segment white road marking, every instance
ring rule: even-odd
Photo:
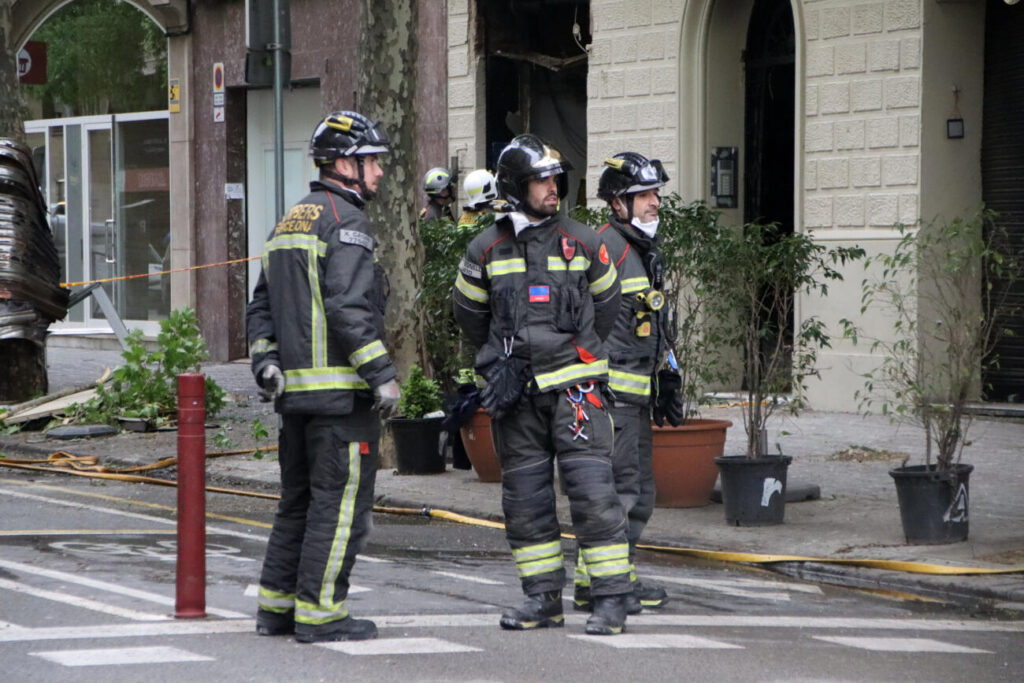
[[[691,649],[743,649],[741,646],[700,637],[685,635],[663,634],[630,634],[626,633],[614,637],[585,635],[568,635],[572,639],[595,643],[623,649],[659,649],[668,648]]]
[[[68,650],[28,653],[30,654],[68,667],[121,665],[128,664],[148,664],[195,661],[213,661],[214,658],[193,653],[173,647],[136,647],[87,650]]]
[[[165,637],[247,632],[255,633],[255,620],[220,620],[191,619],[170,621],[134,624],[111,624],[67,627],[23,628],[11,631],[0,631],[0,642],[18,642],[25,641],[147,637],[152,636]]]
[[[670,583],[710,590],[737,597],[778,601],[790,601],[789,592],[801,592],[819,595],[824,594],[818,586],[786,583],[782,582],[751,579],[700,579],[659,575],[652,575],[649,579],[666,583]]]
[[[178,521],[155,516],[118,510],[56,498],[35,495],[12,490],[0,488],[0,494],[73,508],[82,509],[118,516],[149,521],[165,525],[176,526]],[[264,542],[268,541],[267,537],[214,526],[206,526],[207,535],[224,535]]]
[[[20,582],[0,578],[0,589],[7,589],[35,597],[62,603],[75,607],[108,614],[137,621],[161,621],[169,619],[171,615],[156,615],[105,604],[92,600],[78,597],[65,593],[37,588]]]
[[[630,618],[628,623],[646,626],[667,626],[717,628],[864,629],[903,631],[997,632],[1024,632],[1024,621],[999,621],[995,622],[952,620],[794,617],[670,615],[639,615]],[[166,636],[252,632],[256,629],[254,620],[221,620],[201,619],[156,623],[124,624],[39,628],[18,628],[0,631],[0,642]],[[490,613],[457,614],[367,616],[382,628],[488,627],[497,625],[498,611]],[[583,626],[588,615],[566,614],[566,623]]]
[[[654,626],[677,626],[712,627],[831,629],[869,629],[941,631],[993,632],[1024,632],[1024,621],[978,621],[939,619],[843,618],[792,616],[692,615],[668,615],[642,614],[635,617],[629,617],[629,621]]]
[[[68,573],[27,564],[5,560],[0,560],[0,567],[27,574],[49,578],[98,589],[162,605],[171,606],[175,605],[175,598],[151,592],[126,587],[111,583],[82,576],[78,574]],[[244,618],[250,615],[208,607],[207,612],[212,615],[227,618]]]
[[[430,571],[433,574],[466,581],[488,585],[503,585],[503,582],[498,581],[475,576],[451,572],[441,571]]]
[[[441,639],[429,638],[391,638],[362,641],[345,641],[319,644],[320,647],[353,655],[386,655],[409,654],[433,654],[467,652],[481,652],[480,648],[460,644]]]
[[[815,639],[852,647],[874,651],[889,652],[921,652],[944,653],[972,653],[993,654],[990,651],[952,644],[932,639],[914,638],[891,638],[814,636]]]

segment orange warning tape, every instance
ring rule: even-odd
[[[85,281],[60,283],[60,286],[67,288],[77,286],[141,278],[146,278],[155,276],[189,271],[239,263],[260,259],[262,257],[256,256],[252,256],[220,262],[175,269],[166,270],[149,273],[144,273],[91,280]]]

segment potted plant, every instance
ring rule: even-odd
[[[398,407],[399,416],[390,418],[388,422],[395,444],[398,474],[423,474],[444,472],[445,460],[440,448],[441,423],[444,419],[441,410],[441,397],[438,385],[435,381],[426,377],[419,365],[413,365],[406,380],[401,386],[401,395]]]
[[[1008,333],[1007,322],[1021,311],[1007,297],[1024,273],[1024,252],[1009,246],[1006,230],[995,223],[992,212],[982,211],[973,216],[922,225],[917,231],[898,225],[901,238],[892,252],[877,254],[864,263],[874,274],[862,282],[862,313],[873,306],[883,310],[893,319],[893,335],[882,338],[870,337],[872,352],[881,356],[881,363],[865,374],[864,388],[856,394],[863,413],[879,411],[897,421],[908,420],[924,429],[924,465],[902,465],[889,471],[895,482],[905,539],[912,544],[945,543],[966,540],[968,533],[968,481],[973,465],[960,462],[973,416],[967,404],[981,393],[984,372],[999,361],[993,350],[1001,337]],[[847,320],[847,332],[856,342],[857,329]]]
[[[680,426],[653,426],[652,466],[655,480],[655,504],[659,507],[694,507],[708,504],[718,476],[714,458],[723,455],[727,430],[733,423],[728,420],[699,418],[698,408],[708,388],[725,380],[720,360],[703,328],[708,302],[707,280],[715,273],[709,270],[708,252],[719,247],[717,213],[698,200],[685,205],[676,193],[665,198],[660,210],[659,253],[662,262],[666,299],[672,308],[668,323],[671,347],[680,373],[684,421]]]
[[[458,225],[445,217],[423,221],[419,224],[419,237],[424,250],[421,289],[417,297],[417,308],[423,335],[424,363],[429,362],[433,377],[437,379],[444,393],[453,457],[453,465],[458,466],[462,458],[467,458],[481,481],[500,481],[500,469],[490,434],[490,418],[484,410],[470,411],[468,421],[463,414],[453,416],[452,412],[464,412],[472,380],[462,376],[463,370],[473,368],[474,350],[465,345],[452,312],[450,292],[457,275],[460,261],[470,241],[494,221],[494,214],[483,213],[471,224]]]
[[[795,415],[805,406],[805,380],[817,374],[817,350],[830,346],[830,336],[822,320],[811,316],[793,322],[794,302],[797,295],[827,295],[829,281],[843,280],[837,267],[865,256],[859,247],[827,247],[814,241],[810,232],[787,232],[775,224],[749,223],[737,229],[717,229],[714,243],[702,253],[708,307],[706,333],[708,343],[716,349],[721,363],[726,363],[728,353],[740,353],[743,387],[742,414],[746,435],[745,454],[719,457],[714,460],[721,473],[722,495],[727,523],[738,525],[762,525],[783,523],[786,476],[791,457],[783,454],[767,454],[766,423],[780,409]]]

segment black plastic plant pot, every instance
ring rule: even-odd
[[[765,526],[782,524],[784,518],[787,471],[793,457],[782,455],[766,455],[755,459],[744,456],[724,456],[715,458],[721,477],[721,491],[727,524],[738,526]]]
[[[445,458],[439,446],[443,417],[418,419],[394,418],[389,420],[390,427],[395,445],[398,474],[429,474],[445,472]]]
[[[969,527],[968,504],[968,481],[974,465],[958,464],[949,469],[940,471],[934,466],[920,465],[896,468],[889,471],[895,482],[902,524],[907,543],[916,545],[953,543],[967,540]]]

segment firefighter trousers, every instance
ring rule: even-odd
[[[634,566],[636,546],[653,512],[655,499],[655,491],[652,461],[652,431],[649,407],[616,402],[610,410],[614,426],[613,472],[616,490],[627,517],[627,536],[629,548],[631,579],[636,579]],[[584,563],[578,557],[574,580],[577,586],[590,586],[590,581]]]
[[[615,490],[611,461],[612,423],[601,398],[594,396],[601,408],[586,400],[581,404],[588,418],[582,422],[582,436],[577,436],[574,428],[577,405],[570,401],[565,389],[526,396],[514,412],[493,423],[494,440],[502,468],[502,504],[506,522],[506,532],[524,592],[528,595],[563,589],[566,580],[553,479],[556,458],[569,502],[574,531],[591,580],[592,594],[596,596],[624,594],[630,590],[626,518]]]
[[[279,460],[281,479],[281,497],[270,536],[261,574],[258,602],[260,610],[281,615],[293,614],[297,626],[309,630],[345,618],[348,614],[345,603],[349,586],[348,579],[358,553],[363,547],[372,523],[373,494],[377,467],[377,442],[348,441],[345,428],[338,424],[338,418],[330,415],[284,415],[279,437]]]

